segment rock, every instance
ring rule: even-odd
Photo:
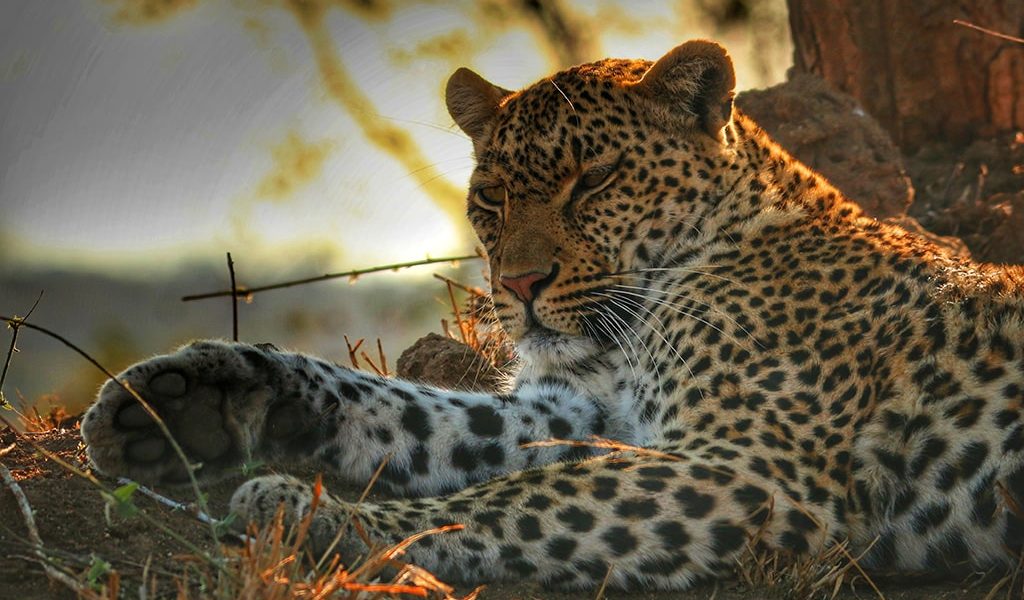
[[[398,377],[449,389],[497,392],[503,389],[508,379],[507,375],[495,367],[485,358],[466,345],[453,339],[431,332],[418,340],[401,354],[396,365]]]
[[[900,153],[881,126],[861,108],[852,97],[832,89],[820,78],[807,74],[794,74],[790,71],[790,81],[762,90],[748,90],[737,95],[736,105],[755,120],[778,142],[798,159],[823,175],[847,196],[860,204],[869,215],[882,219],[905,214],[914,197],[913,187],[905,171]]]

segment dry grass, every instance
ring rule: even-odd
[[[498,370],[505,370],[515,359],[515,351],[512,343],[497,322],[489,294],[481,288],[464,284],[450,278],[435,273],[434,277],[445,283],[456,332],[452,331],[451,323],[446,319],[442,319],[441,327],[447,337],[460,341],[485,359]],[[461,302],[457,299],[456,290],[462,291],[465,295]]]
[[[224,570],[211,569],[208,563],[196,560],[196,576],[192,581],[178,580],[178,600],[184,600],[195,597],[281,600],[296,598],[326,598],[349,599],[363,598],[365,594],[411,595],[416,597],[453,598],[454,589],[418,567],[402,562],[399,558],[409,545],[426,536],[445,533],[456,526],[430,530],[415,535],[393,546],[377,549],[370,545],[367,554],[353,564],[345,565],[336,554],[326,561],[319,561],[307,551],[306,543],[309,529],[316,512],[322,486],[318,477],[314,487],[313,509],[293,528],[285,525],[283,508],[279,509],[274,521],[261,529],[250,527],[247,531],[248,543],[239,548],[222,546]],[[198,583],[198,589],[213,590],[212,594],[196,591]],[[475,591],[464,598],[470,600],[478,595]]]

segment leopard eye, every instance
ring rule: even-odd
[[[493,210],[501,209],[507,198],[507,191],[505,187],[500,185],[496,185],[477,188],[475,196],[483,207]]]
[[[613,169],[605,168],[601,168],[588,171],[581,176],[578,181],[582,189],[588,190],[592,190],[600,186],[604,183],[609,180],[614,171]]]

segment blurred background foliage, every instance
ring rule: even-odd
[[[463,64],[508,88],[522,87],[564,66],[608,56],[656,58],[682,40],[706,36],[722,41],[735,57],[740,88],[764,87],[783,80],[792,55],[784,0],[571,1],[491,0],[457,2],[377,0],[107,0],[73,4],[9,0],[0,7],[0,314],[24,314],[42,289],[46,292],[31,320],[65,334],[114,370],[197,337],[230,337],[230,300],[220,299],[182,304],[181,295],[227,287],[224,251],[233,252],[240,283],[248,285],[398,261],[471,252],[476,242],[462,217],[471,146],[444,111],[442,92],[447,75]],[[438,326],[450,311],[446,287],[428,276],[435,271],[481,286],[483,263],[471,260],[454,269],[445,265],[369,276],[350,286],[344,280],[259,294],[240,307],[241,338],[347,360],[344,338],[381,338],[392,362],[411,341]],[[24,405],[58,403],[77,411],[89,403],[103,376],[55,342],[25,331],[3,391]]]

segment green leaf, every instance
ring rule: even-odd
[[[242,464],[240,468],[241,473],[245,476],[250,476],[252,475],[266,464],[262,460],[253,459]]]
[[[88,571],[86,574],[87,584],[93,589],[97,591],[102,590],[103,584],[100,580],[110,573],[112,569],[112,565],[97,555],[92,555],[91,563]]]
[[[117,502],[115,505],[115,509],[118,516],[127,519],[135,516],[140,511],[134,504],[130,502]]]
[[[133,495],[140,485],[135,482],[130,482],[115,489],[112,494],[118,502],[130,502]]]
[[[217,521],[214,526],[218,535],[223,535],[232,532],[232,526],[238,517],[237,513],[230,513],[224,518]]]
[[[109,506],[112,506],[118,516],[124,518],[130,518],[136,515],[139,510],[132,501],[132,497],[140,485],[135,482],[131,482],[117,488],[110,493],[104,492],[102,494],[107,501]]]

